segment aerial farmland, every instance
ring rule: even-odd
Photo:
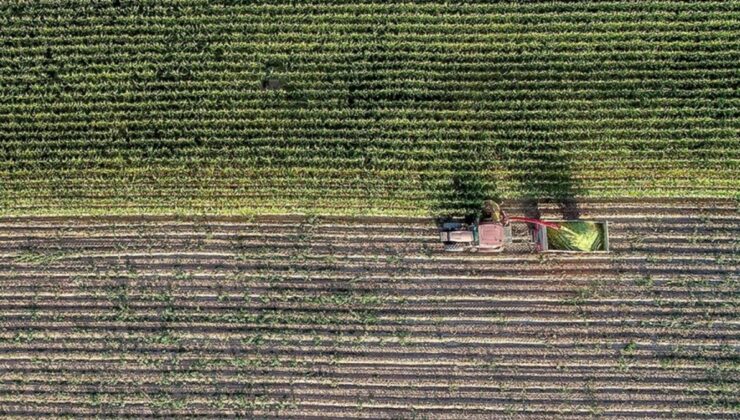
[[[403,1],[9,0],[0,3],[0,416],[10,418],[152,418],[581,419],[734,419],[740,416],[740,209],[740,1],[483,2]],[[603,247],[595,252],[556,252],[536,241],[573,220],[602,222]],[[506,233],[495,252],[483,252],[485,223]],[[463,247],[440,243],[440,230],[449,236],[473,238]],[[496,202],[495,218],[485,219],[487,202]]]

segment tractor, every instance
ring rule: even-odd
[[[495,203],[486,200],[480,216],[471,221],[448,221],[441,224],[439,233],[446,252],[501,252],[513,243],[512,223],[526,223],[529,227],[530,236],[529,240],[534,246],[536,252],[609,252],[608,222],[596,220],[545,220],[522,217],[510,217]]]

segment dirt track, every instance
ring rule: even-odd
[[[390,218],[365,219],[277,217],[253,218],[0,218],[0,410],[4,415],[205,416],[412,418],[572,417],[647,418],[735,418],[738,411],[738,361],[740,346],[737,255],[740,215],[734,201],[663,201],[582,204],[583,217],[609,218],[613,254],[589,256],[531,254],[524,249],[499,255],[453,255],[441,253],[433,222],[426,219]],[[544,215],[556,216],[553,206]]]

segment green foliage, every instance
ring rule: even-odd
[[[382,2],[206,2],[192,0],[136,3],[80,0],[74,2],[8,2],[0,6],[0,214],[160,213],[191,214],[333,213],[338,214],[465,214],[483,198],[518,197],[550,198],[636,196],[737,196],[740,151],[737,147],[737,12],[730,2],[477,2],[471,3],[415,2],[387,4]],[[265,79],[280,81],[279,89],[263,89]]]
[[[66,253],[59,251],[53,252],[34,250],[29,250],[21,253],[14,257],[14,262],[36,265],[47,265],[62,260],[67,257]]]

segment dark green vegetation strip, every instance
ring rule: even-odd
[[[737,377],[739,359],[737,242],[740,220],[734,201],[716,201],[629,204],[591,203],[581,207],[585,216],[610,218],[613,254],[541,256],[520,251],[497,255],[453,255],[441,253],[434,224],[428,220],[362,219],[340,222],[325,218],[182,219],[98,218],[0,218],[0,415],[38,418],[45,414],[74,418],[169,417],[308,418],[429,419],[610,418],[733,419],[740,408]],[[542,209],[546,216],[558,217],[554,206]]]
[[[427,214],[463,210],[485,197],[563,197],[683,196],[732,197],[738,189],[739,129],[740,2],[651,1],[442,4],[438,2],[341,2],[143,1],[109,1],[8,1],[0,6],[0,214],[159,213],[217,213],[222,214],[318,212],[340,214]],[[278,90],[262,89],[271,80],[281,84]]]

